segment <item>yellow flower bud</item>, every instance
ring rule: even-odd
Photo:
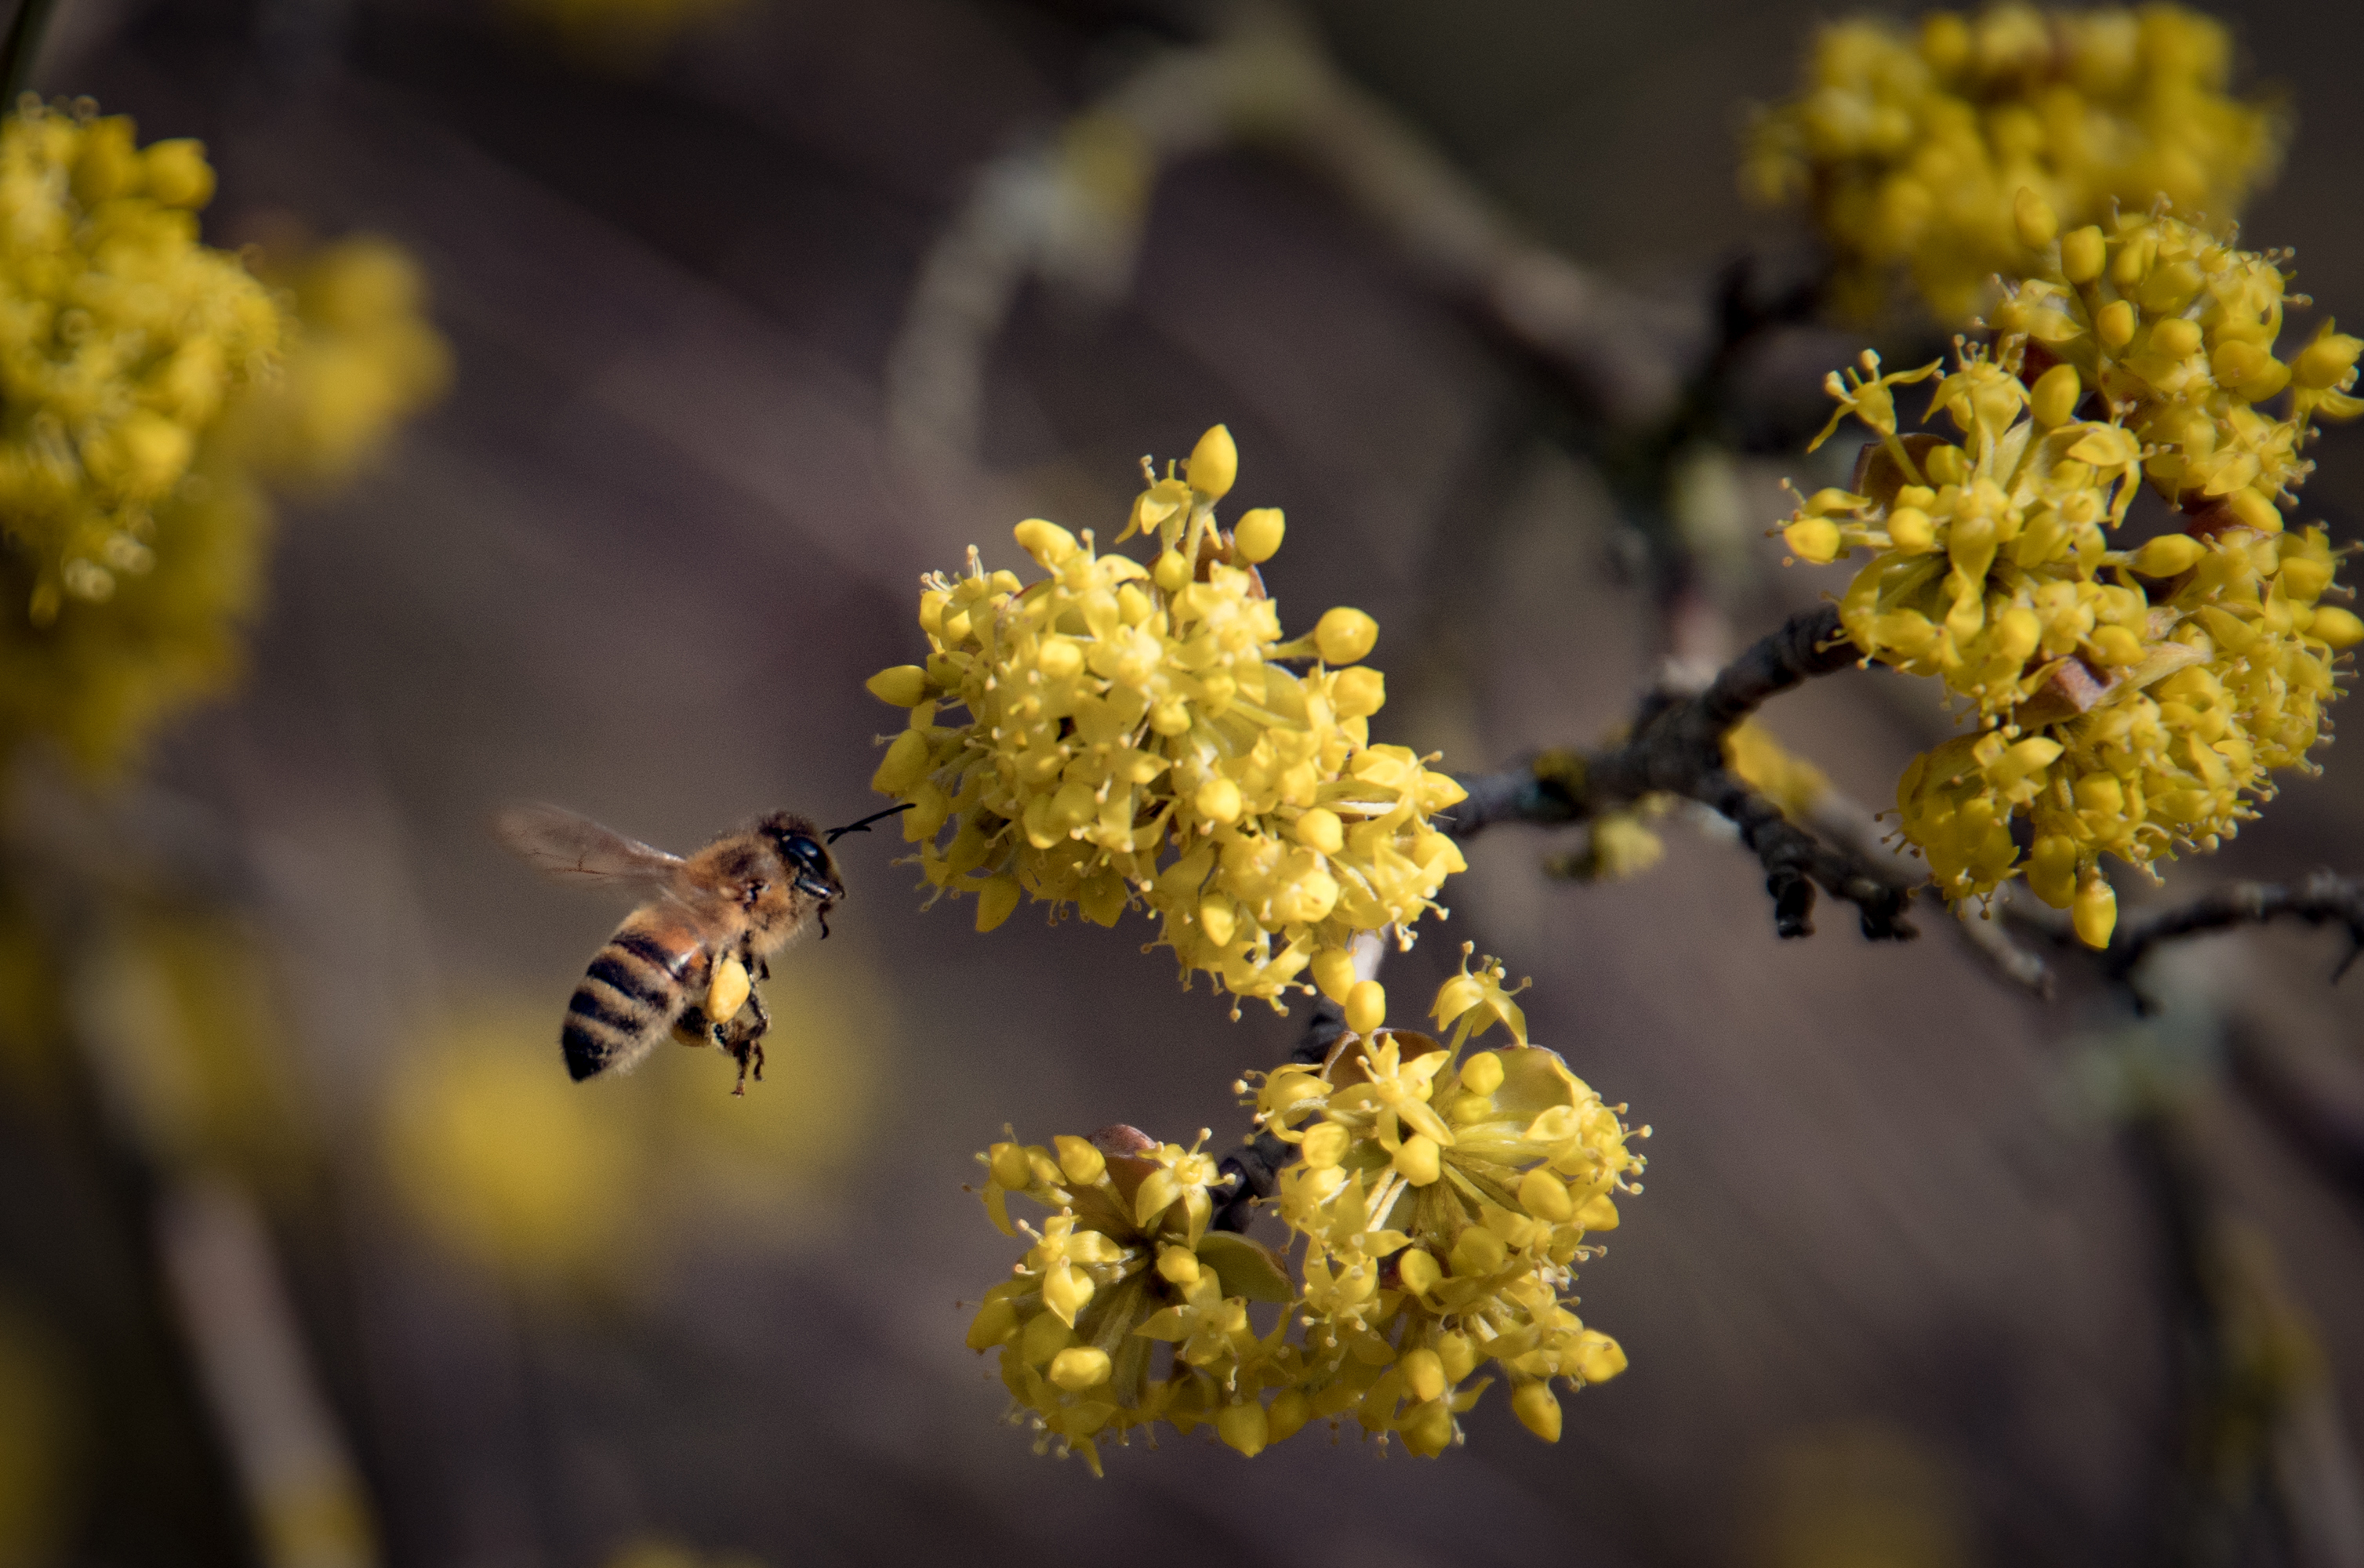
[[[1347,1028],[1356,1033],[1367,1035],[1380,1028],[1386,1018],[1386,994],[1383,984],[1374,980],[1363,980],[1355,983],[1349,990],[1343,1005]]]
[[[969,1348],[981,1352],[1003,1344],[1018,1331],[1018,1316],[1015,1307],[1006,1296],[989,1296],[980,1307],[967,1331],[965,1341]]]
[[[1498,1054],[1489,1051],[1474,1053],[1463,1064],[1459,1074],[1462,1087],[1466,1093],[1481,1095],[1492,1095],[1500,1085],[1504,1076],[1503,1063]]]
[[[2114,667],[2126,667],[2141,662],[2145,655],[2142,640],[2135,633],[2124,627],[2105,625],[2093,633],[2091,640],[2102,662]]]
[[[1285,1440],[1302,1429],[1311,1418],[1313,1411],[1310,1396],[1301,1388],[1292,1386],[1284,1390],[1275,1397],[1267,1412],[1267,1441],[1276,1443]]]
[[[1599,1331],[1588,1329],[1581,1336],[1578,1353],[1578,1373],[1586,1384],[1597,1384],[1608,1381],[1626,1370],[1629,1361],[1615,1339]]]
[[[1072,1264],[1062,1262],[1053,1266],[1045,1276],[1042,1288],[1043,1301],[1049,1311],[1069,1329],[1074,1327],[1076,1316],[1093,1296],[1095,1288],[1089,1277]]]
[[[1201,1266],[1194,1254],[1187,1247],[1168,1246],[1161,1250],[1157,1264],[1157,1273],[1168,1282],[1178,1285],[1187,1286],[1196,1283],[1201,1275]]]
[[[2050,907],[2068,908],[2075,893],[2078,853],[2074,840],[2065,834],[2051,834],[2035,840],[2026,877],[2030,889]]]
[[[2334,569],[2331,562],[2297,555],[2282,562],[2277,575],[2282,594],[2287,599],[2300,603],[2311,603],[2320,596],[2333,578]]]
[[[2040,427],[2050,428],[2065,424],[2073,417],[2084,391],[2075,366],[2064,363],[2056,365],[2040,376],[2031,393],[2031,406],[2034,418]]]
[[[1557,1442],[1562,1430],[1562,1409],[1546,1382],[1533,1382],[1522,1385],[1514,1391],[1511,1399],[1512,1409],[1518,1419],[1535,1436],[1547,1442]]]
[[[1238,451],[1228,428],[1219,424],[1203,433],[1187,462],[1187,476],[1193,490],[1210,500],[1219,500],[1232,488],[1237,475]]]
[[[2122,350],[2132,340],[2137,323],[2137,317],[2134,304],[2122,298],[2103,307],[2095,317],[2095,331],[2103,346],[2113,350]]]
[[[1031,1163],[1023,1146],[1012,1141],[1001,1141],[993,1144],[988,1151],[988,1168],[992,1179],[1001,1186],[1013,1190],[1024,1190],[1032,1184]]]
[[[1233,530],[1233,550],[1238,559],[1252,564],[1260,563],[1271,558],[1281,546],[1285,536],[1285,517],[1280,508],[1265,507],[1249,510],[1241,517]]]
[[[1813,564],[1826,564],[1836,559],[1844,547],[1838,525],[1827,517],[1817,517],[1800,519],[1783,529],[1784,540],[1800,559]]]
[[[2364,640],[2364,619],[2346,608],[2334,606],[2322,606],[2315,609],[2308,631],[2311,636],[2326,643],[2335,651],[2346,650]]]
[[[1401,1143],[1392,1159],[1392,1167],[1415,1187],[1427,1186],[1436,1182],[1442,1174],[1441,1147],[1425,1134],[1415,1134]]]
[[[1052,1361],[1048,1374],[1051,1381],[1068,1392],[1079,1393],[1108,1380],[1111,1364],[1108,1352],[1096,1348],[1077,1346],[1061,1351]]]
[[[1153,576],[1157,585],[1168,594],[1177,593],[1192,581],[1192,572],[1189,564],[1178,550],[1169,549],[1160,554],[1154,566]]]
[[[2099,226],[2088,225],[2063,237],[2061,240],[2061,261],[2063,275],[2068,284],[2080,285],[2097,280],[2107,260],[2105,237]]]
[[[1075,536],[1065,528],[1043,519],[1034,518],[1022,521],[1012,529],[1016,542],[1046,570],[1055,570],[1080,548]]]
[[[1260,1403],[1251,1398],[1225,1407],[1216,1417],[1215,1424],[1218,1435],[1226,1445],[1251,1459],[1266,1446],[1269,1440],[1269,1426],[1266,1410]]]
[[[1193,796],[1193,803],[1199,815],[1211,820],[1223,823],[1236,822],[1242,814],[1243,804],[1239,785],[1229,778],[1218,776],[1200,786]]]
[[[1398,1254],[1398,1277],[1404,1289],[1416,1296],[1424,1296],[1443,1279],[1443,1271],[1433,1255],[1422,1247],[1411,1247]]]
[[[2116,900],[2113,887],[2097,872],[2088,873],[2073,901],[2072,921],[2077,936],[2088,947],[2099,950],[2108,947],[2116,918]]]
[[[2162,535],[2147,542],[2134,556],[2133,569],[2145,576],[2158,579],[2173,577],[2190,569],[2206,553],[2206,547],[2198,539],[2184,534]]]
[[[2157,323],[2152,331],[2150,342],[2154,352],[2176,359],[2187,358],[2200,350],[2203,340],[2202,329],[2197,322],[2182,317],[2171,317]]]
[[[1218,893],[1201,898],[1198,911],[1199,920],[1209,940],[1218,949],[1227,947],[1232,940],[1236,929],[1236,912],[1232,901]]]
[[[203,142],[190,139],[176,139],[151,143],[142,156],[149,196],[165,206],[194,210],[206,206],[215,192],[215,176],[206,161]]]
[[[1088,1140],[1072,1135],[1059,1135],[1054,1140],[1060,1168],[1069,1181],[1080,1184],[1089,1184],[1095,1182],[1106,1169],[1105,1156]]]
[[[906,664],[891,667],[875,674],[865,683],[865,689],[883,702],[902,708],[912,708],[926,698],[929,687],[927,672],[920,666]]]
[[[1020,886],[1015,877],[1004,875],[989,879],[979,891],[975,928],[980,933],[989,932],[1007,920],[1014,911],[1020,900]]]
[[[1522,1178],[1518,1187],[1518,1197],[1522,1207],[1534,1218],[1554,1223],[1564,1221],[1573,1217],[1573,1206],[1566,1184],[1546,1169],[1537,1167]]]
[[[1308,1130],[1300,1146],[1303,1160],[1310,1168],[1319,1169],[1338,1165],[1352,1143],[1353,1138],[1348,1129],[1337,1123],[1325,1122]]]
[[[2225,504],[2245,526],[2269,535],[2281,533],[2284,525],[2280,511],[2269,497],[2251,487],[2244,487],[2225,497]]]
[[[930,752],[927,738],[917,730],[907,729],[894,739],[872,780],[872,790],[887,795],[898,796],[907,794],[930,772]]]
[[[1378,711],[1386,702],[1384,677],[1382,672],[1364,667],[1339,671],[1333,687],[1333,702],[1338,717],[1344,719],[1366,717]]]
[[[1339,817],[1325,808],[1316,807],[1304,811],[1294,825],[1293,835],[1300,844],[1324,854],[1338,854],[1344,847],[1344,830]]]
[[[1435,1350],[1421,1347],[1406,1353],[1398,1363],[1405,1382],[1414,1396],[1422,1401],[1433,1400],[1442,1396],[1447,1385],[1443,1362]]]
[[[1912,506],[1901,506],[1892,511],[1888,520],[1888,530],[1894,547],[1909,553],[1924,553],[1935,549],[1935,527],[1925,512]]]
[[[1357,983],[1352,956],[1345,949],[1324,949],[1314,956],[1310,966],[1312,978],[1321,994],[1343,1006],[1352,987]]]
[[[2002,613],[1996,624],[1993,646],[1998,656],[2015,661],[2024,661],[2032,654],[2041,640],[2042,625],[2034,611],[2023,606],[2014,606]]]
[[[2359,353],[2364,351],[2364,339],[2331,332],[2327,327],[2301,350],[2291,365],[2292,378],[2303,387],[2318,390],[2336,387],[2355,369]]]
[[[1484,1227],[1471,1226],[1463,1230],[1452,1248],[1450,1260],[1454,1275],[1464,1277],[1490,1274],[1500,1270],[1507,1259],[1508,1251],[1503,1240]]]
[[[2040,250],[2050,244],[2058,233],[2058,220],[2052,207],[2031,189],[2023,186],[2016,193],[2013,203],[2013,217],[2016,229],[2023,245],[2032,250]]]
[[[1363,611],[1339,606],[1325,612],[1316,626],[1314,639],[1322,660],[1332,665],[1352,665],[1369,654],[1375,646],[1378,631],[1376,620]]]

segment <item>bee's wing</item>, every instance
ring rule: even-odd
[[[663,886],[671,884],[684,862],[681,858],[624,836],[579,815],[553,806],[535,804],[509,807],[496,820],[496,833],[508,847],[545,873],[560,880],[580,883]]]

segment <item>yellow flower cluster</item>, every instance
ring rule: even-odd
[[[1097,1442],[1163,1420],[1186,1432],[1201,1423],[1248,1456],[1321,1418],[1353,1414],[1362,1428],[1431,1457],[1459,1438],[1458,1420],[1494,1379],[1475,1374],[1490,1362],[1511,1382],[1513,1411],[1540,1438],[1557,1440],[1561,1412],[1548,1384],[1604,1382],[1626,1365],[1616,1341],[1586,1327],[1563,1305],[1589,1232],[1616,1227],[1612,1192],[1642,1166],[1618,1118],[1550,1051],[1528,1045],[1523,1018],[1492,961],[1463,971],[1438,991],[1433,1015],[1452,1042],[1384,1028],[1384,995],[1374,981],[1356,985],[1345,1007],[1351,1027],[1322,1067],[1284,1067],[1257,1088],[1257,1122],[1301,1154],[1280,1177],[1279,1212],[1308,1246],[1299,1282],[1273,1252],[1245,1237],[1207,1230],[1217,1169],[1206,1155],[1119,1127],[1044,1148],[1003,1141],[982,1155],[987,1212],[1009,1235],[1008,1196],[1020,1194],[1054,1211],[1010,1279],[988,1292],[968,1332],[972,1349],[1000,1350],[1002,1376],[1025,1420],[1099,1470]],[[1515,1043],[1458,1060],[1466,1042],[1499,1022]],[[1287,1303],[1290,1310],[1260,1333],[1249,1317],[1251,1303]],[[1156,1342],[1173,1346],[1165,1376],[1151,1376]]]
[[[0,123],[0,509],[17,569],[32,578],[26,602],[33,626],[53,624],[67,597],[97,604],[154,563],[157,506],[172,498],[191,472],[200,438],[220,415],[230,391],[267,366],[284,331],[281,308],[233,255],[199,243],[195,211],[210,198],[215,182],[197,142],[172,139],[139,149],[129,118],[91,118],[34,107]]]
[[[1991,274],[2014,272],[2021,261],[2013,223],[2016,193],[2028,189],[2074,223],[2105,219],[2116,204],[2147,209],[2158,196],[2226,224],[2278,162],[2283,127],[2274,107],[2227,96],[2231,41],[2220,23],[2174,5],[2047,11],[2007,2],[1968,15],[1940,10],[1924,17],[1915,37],[1885,18],[1863,17],[1826,27],[1818,37],[1801,97],[1758,115],[1748,138],[1742,183],[1767,204],[1804,203],[1835,253],[1840,302],[1859,316],[1876,312],[1901,271],[1937,317],[1951,321],[1968,315]]]
[[[2280,510],[2311,466],[2298,456],[2314,418],[2352,416],[2358,340],[2325,328],[2287,365],[2273,357],[2286,282],[2275,259],[2235,250],[2163,212],[2059,235],[2048,207],[2023,201],[2019,228],[2037,264],[1997,313],[1998,353],[1968,346],[1934,396],[1960,436],[1899,435],[1892,387],[1933,375],[1938,367],[1884,376],[1871,354],[1853,384],[1833,374],[1829,388],[1847,413],[1873,429],[1849,491],[1824,490],[1802,504],[1783,533],[1799,557],[1825,563],[1862,545],[1874,553],[1840,600],[1848,636],[1870,656],[1912,673],[1935,675],[1974,707],[1979,728],[1915,761],[1899,786],[1902,827],[1946,897],[1982,896],[2020,870],[2046,903],[2073,909],[2082,939],[2104,946],[2114,922],[2115,898],[2097,865],[2105,851],[2142,867],[2183,847],[2213,848],[2270,792],[2269,770],[2307,765],[2339,652],[2364,639],[2364,620],[2331,604],[2336,559],[2319,528],[2286,533]],[[2108,539],[2144,481],[2184,515],[2186,530],[2120,551]],[[2034,851],[2023,868],[2011,823],[2030,818]],[[2290,389],[2286,417],[2256,406]]]
[[[1367,1431],[1399,1433],[1411,1451],[1431,1457],[1459,1438],[1458,1420],[1493,1380],[1475,1374],[1489,1362],[1510,1382],[1512,1411],[1540,1439],[1557,1440],[1562,1415],[1550,1381],[1574,1387],[1615,1376],[1627,1363],[1617,1341],[1584,1324],[1565,1304],[1576,1263],[1591,1254],[1585,1238],[1619,1223],[1611,1194],[1643,1165],[1619,1117],[1552,1051],[1528,1044],[1523,1017],[1492,959],[1471,974],[1466,947],[1462,973],[1440,988],[1431,1015],[1450,1043],[1363,1018],[1364,1030],[1344,1036],[1322,1066],[1285,1066],[1265,1079],[1256,1096],[1259,1124],[1299,1149],[1300,1160],[1281,1173],[1277,1204],[1284,1221],[1306,1240],[1301,1312],[1307,1326],[1302,1380],[1284,1398],[1302,1396],[1310,1414],[1333,1418],[1350,1411]],[[1512,1045],[1461,1057],[1464,1045],[1500,1022]]]
[[[402,248],[380,237],[360,235],[281,255],[266,248],[262,256],[262,275],[292,297],[298,327],[283,357],[281,373],[248,390],[233,403],[225,435],[242,462],[278,488],[305,495],[336,490],[379,460],[398,428],[441,395],[452,376],[450,346],[425,317],[426,282],[419,264]]]
[[[1231,1446],[1251,1455],[1304,1425],[1305,1415],[1266,1408],[1260,1391],[1297,1381],[1300,1358],[1285,1341],[1287,1318],[1261,1336],[1248,1319],[1248,1303],[1288,1303],[1297,1295],[1281,1259],[1247,1237],[1208,1229],[1218,1168],[1212,1158],[1119,1125],[1088,1139],[1061,1135],[1051,1148],[1001,1141],[978,1157],[986,1169],[985,1207],[1004,1235],[1017,1235],[1006,1207],[1010,1195],[1025,1196],[1053,1212],[1040,1229],[1023,1227],[1035,1244],[1008,1280],[987,1291],[966,1337],[977,1351],[999,1348],[1003,1383],[1040,1435],[1039,1451],[1055,1441],[1100,1473],[1098,1443],[1163,1420],[1187,1433],[1207,1423]],[[1158,1342],[1174,1346],[1166,1375],[1152,1378],[1152,1362]]]
[[[1149,475],[1124,535],[1155,535],[1160,551],[1150,568],[1039,518],[1018,525],[1015,538],[1049,576],[1027,585],[1008,570],[987,573],[973,550],[966,575],[925,579],[919,611],[929,660],[880,672],[868,689],[911,714],[875,774],[874,788],[915,806],[903,820],[931,884],[977,896],[980,931],[1007,919],[1023,892],[1110,926],[1135,901],[1162,917],[1161,942],[1238,996],[1277,1000],[1320,956],[1342,955],[1356,933],[1411,928],[1465,860],[1430,815],[1466,797],[1460,787],[1405,748],[1368,743],[1368,719],[1386,701],[1383,675],[1360,664],[1377,641],[1377,623],[1355,608],[1330,609],[1310,635],[1288,642],[1255,567],[1279,549],[1285,522],[1277,508],[1252,509],[1225,531],[1212,510],[1236,477],[1237,451],[1220,425],[1199,441],[1182,477]],[[965,722],[942,722],[950,705],[965,706]]]
[[[421,318],[415,272],[382,241],[333,246],[291,275],[292,295],[275,295],[233,256],[198,242],[195,216],[215,184],[198,143],[178,139],[139,148],[131,121],[34,108],[0,123],[0,757],[35,735],[55,740],[90,773],[118,767],[164,712],[227,684],[237,665],[236,624],[258,596],[270,515],[256,478],[318,486],[340,477],[441,384],[442,344]]]

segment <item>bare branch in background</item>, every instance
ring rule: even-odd
[[[1755,643],[1695,696],[1658,693],[1646,699],[1625,742],[1595,751],[1547,753],[1524,769],[1463,779],[1470,798],[1455,809],[1453,832],[1465,839],[1501,820],[1551,826],[1581,821],[1659,794],[1697,801],[1731,820],[1764,866],[1780,936],[1809,936],[1815,886],[1857,906],[1866,938],[1905,940],[1917,933],[1903,917],[1912,890],[1898,881],[1892,862],[1834,847],[1792,820],[1726,767],[1723,744],[1727,733],[1770,697],[1817,676],[1851,666],[1859,656],[1841,629],[1834,604],[1793,616],[1781,628]]]
[[[2364,885],[2325,871],[2315,873],[2294,889],[2276,884],[2244,882],[2211,891],[2181,906],[2151,917],[2120,931],[2106,953],[2105,967],[2112,980],[2130,984],[2132,973],[2158,943],[2292,917],[2316,927],[2334,923],[2345,928],[2350,946],[2331,976],[2336,984],[2364,952]]]
[[[1026,282],[1039,277],[1099,298],[1116,297],[1130,283],[1155,182],[1179,161],[1218,150],[1254,148],[1292,161],[1338,193],[1413,265],[1425,284],[1551,369],[1609,423],[1634,427],[1666,417],[1681,395],[1679,365],[1695,357],[1704,327],[1686,314],[1629,295],[1527,237],[1399,114],[1340,73],[1310,25],[1287,6],[1249,2],[1227,8],[1210,42],[1162,51],[1051,138],[991,162],[923,262],[887,365],[888,424],[898,449],[925,466],[973,456],[987,358]]]

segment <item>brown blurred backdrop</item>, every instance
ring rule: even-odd
[[[1145,4],[747,0],[663,46],[601,52],[463,0],[69,0],[39,84],[209,142],[222,181],[209,234],[294,215],[320,232],[378,231],[421,258],[457,361],[452,395],[349,500],[289,511],[244,694],[174,731],[155,776],[211,826],[277,961],[277,1088],[302,1148],[263,1201],[307,1361],[362,1479],[383,1561],[463,1568],[704,1561],[1359,1564],[2087,1564],[2170,1561],[2191,1438],[2179,1290],[2152,1166],[2122,1118],[2133,1080],[2186,1093],[2204,1189],[2258,1237],[2326,1359],[2327,1548],[2246,1526],[2217,1561],[2364,1562],[2353,1437],[2364,1422],[2364,1185],[2310,1155],[2236,1072],[2240,1028],[2364,1080],[2358,984],[2327,988],[2336,940],[2292,929],[2189,945],[2169,960],[2190,1021],[2132,1043],[2121,1014],[2002,987],[1931,910],[1912,947],[1870,948],[1831,909],[1811,941],[1779,943],[1750,860],[1675,819],[1661,866],[1613,886],[1547,882],[1533,833],[1492,833],[1395,982],[1421,995],[1469,940],[1535,980],[1528,1018],[1579,1073],[1655,1128],[1647,1193],[1582,1280],[1583,1315],[1623,1341],[1633,1370],[1572,1401],[1556,1448],[1482,1406],[1463,1448],[1427,1462],[1312,1433],[1249,1462],[1202,1439],[1110,1454],[1107,1480],[1030,1451],[989,1364],[961,1347],[964,1310],[1015,1256],[960,1187],[1007,1120],[1030,1140],[1128,1120],[1171,1139],[1240,1132],[1232,1079],[1285,1054],[1298,1023],[1176,987],[1140,923],[971,931],[965,907],[924,912],[891,834],[841,844],[851,893],[831,939],[780,963],[770,1081],[734,1103],[724,1060],[670,1051],[626,1081],[564,1085],[553,1039],[569,988],[621,908],[537,884],[485,831],[502,803],[546,797],[677,850],[772,806],[853,818],[890,717],[860,682],[914,653],[914,580],[1039,513],[1113,537],[1139,470],[1227,420],[1243,453],[1237,504],[1285,506],[1289,546],[1266,574],[1293,629],[1336,603],[1374,613],[1395,699],[1375,728],[1471,770],[1603,735],[1654,672],[1656,630],[1581,424],[1318,179],[1252,151],[1191,159],[1156,184],[1136,277],[1114,300],[1030,286],[989,352],[974,468],[915,484],[889,440],[884,370],[924,258],[991,159],[1031,143],[1200,19]],[[1334,55],[1527,229],[1648,298],[1696,304],[1729,255],[1782,226],[1739,205],[1731,171],[1741,104],[1785,93],[1818,6],[1330,3],[1315,17]],[[72,1561],[231,1562],[258,1551],[220,1452],[171,1439],[212,1429],[193,1386],[150,1429],[128,1384],[173,1378],[170,1342],[110,1365],[95,1325],[153,1283],[143,1238],[76,1235],[125,1209],[19,1150],[0,1195],[0,1286],[59,1351]],[[2302,287],[2364,317],[2364,250],[2347,120],[2364,28],[2349,7],[2282,6],[2237,15],[2243,81],[2288,88],[2300,132],[2247,235],[2298,250]],[[1774,706],[1772,727],[1871,804],[1942,723],[1924,691],[1846,673]],[[2230,878],[2364,870],[2364,773],[2337,747],[2229,850],[2172,870],[2170,896]],[[1740,520],[1717,591],[1743,639],[1834,585],[1763,540],[1794,457],[1720,469]],[[2351,541],[2364,510],[2364,435],[2325,435],[2307,506]]]

